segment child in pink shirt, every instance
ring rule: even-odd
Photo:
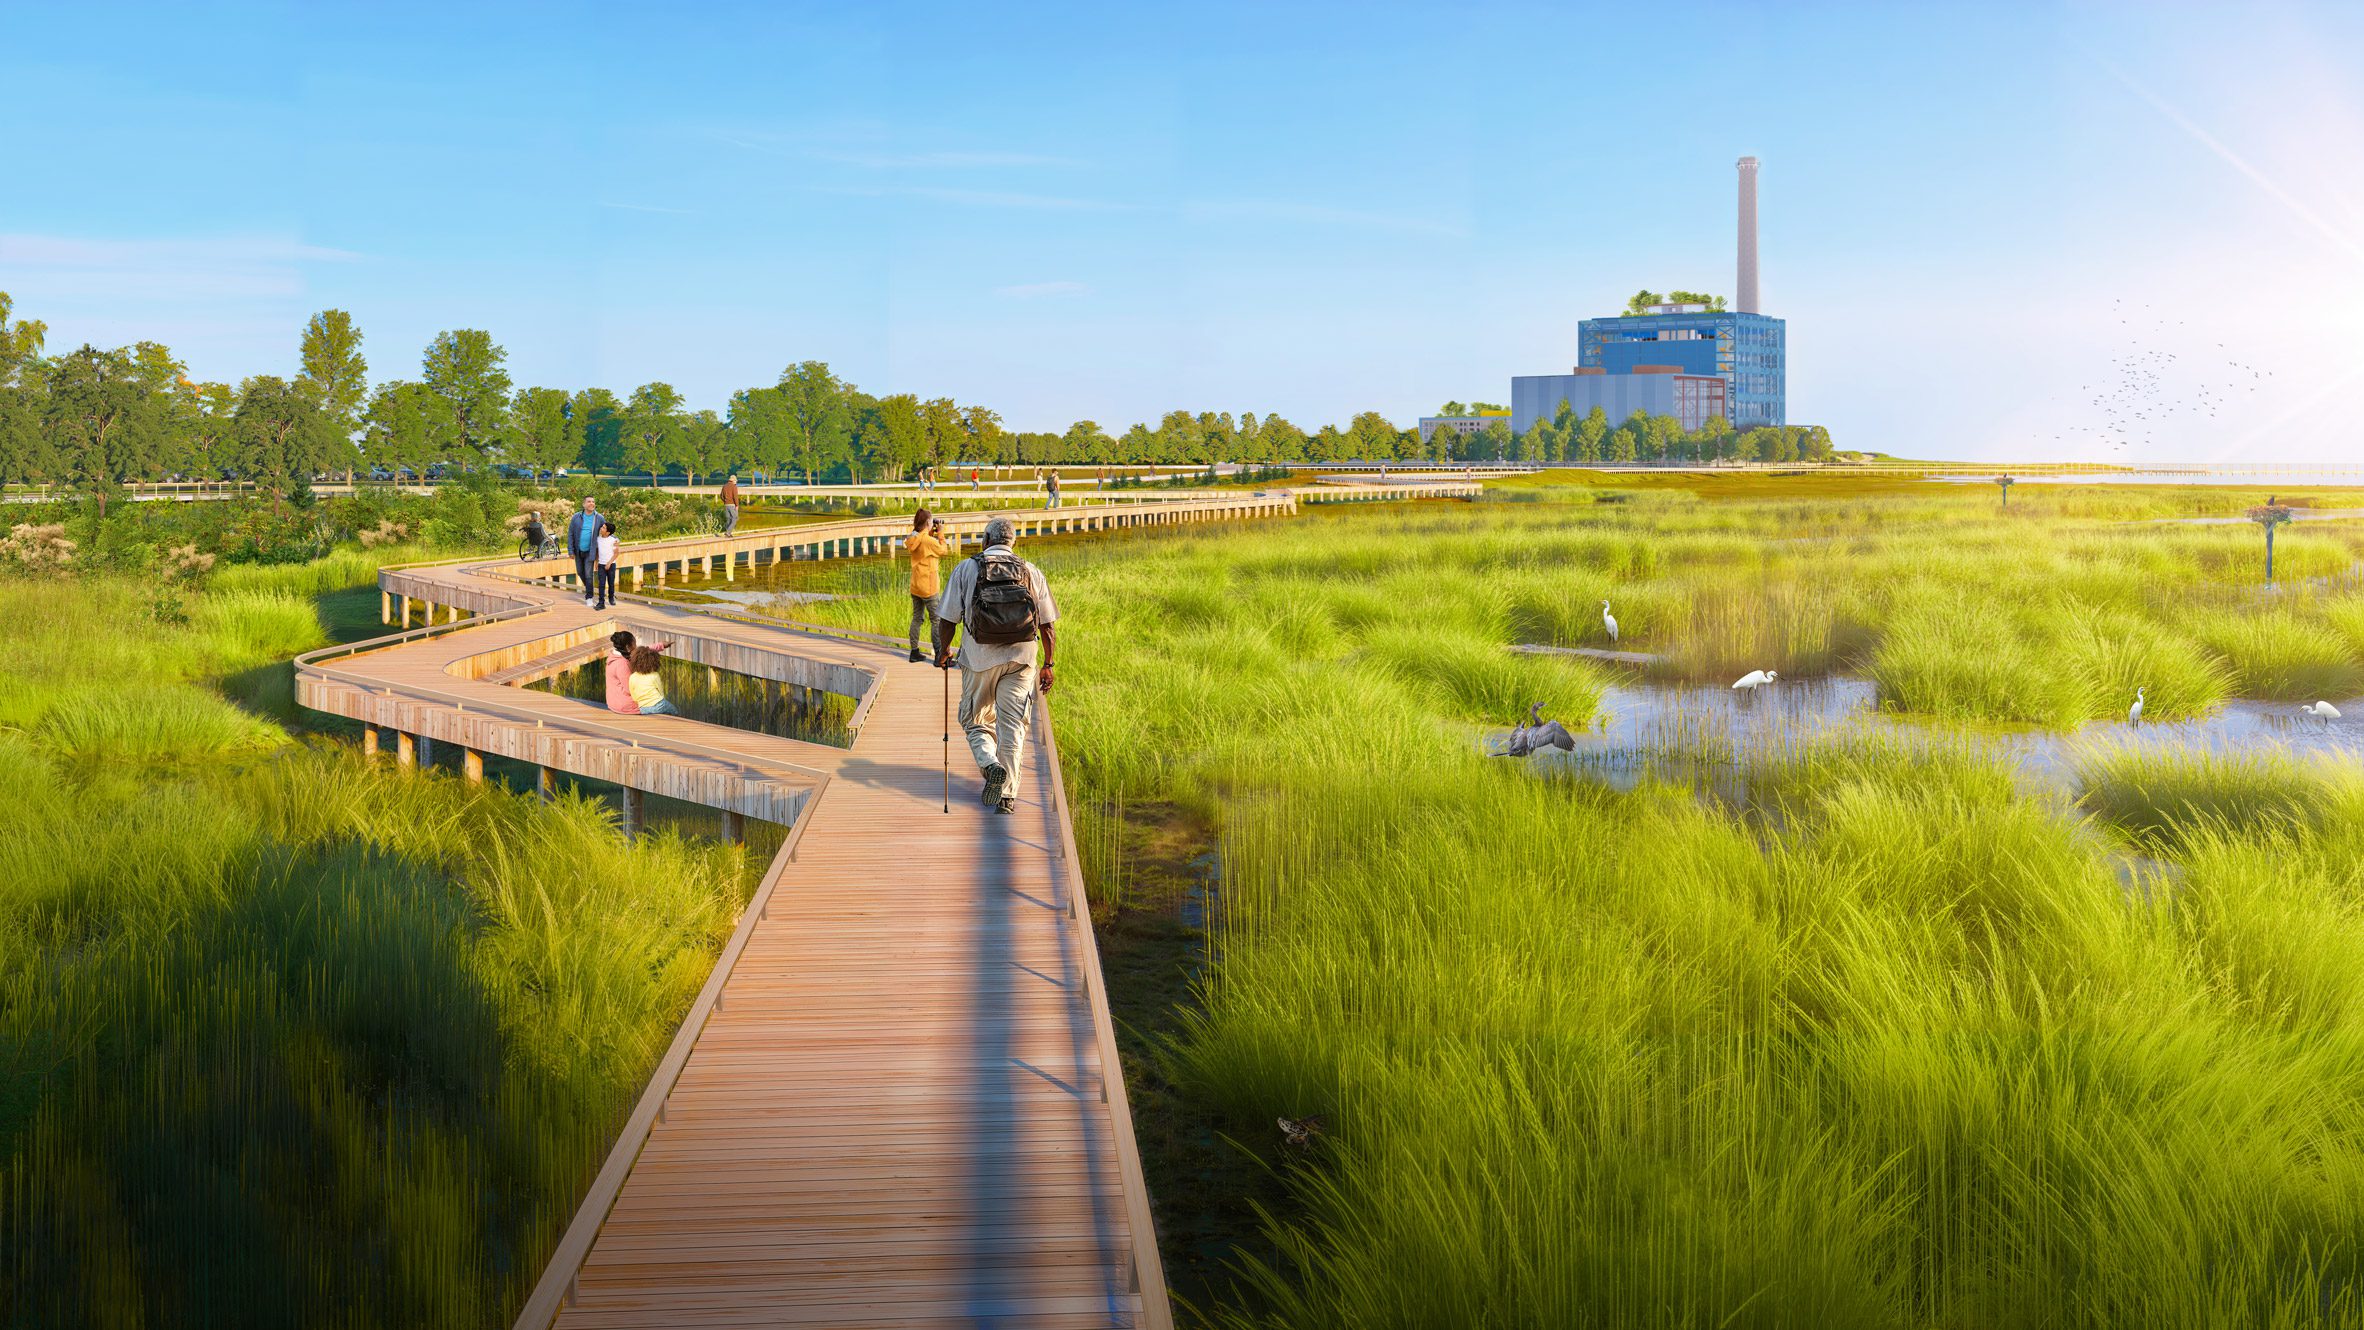
[[[631,656],[637,644],[635,635],[627,630],[618,630],[610,635],[611,652],[606,662],[606,705],[610,711],[620,714],[640,714],[640,708],[630,694]],[[662,652],[670,647],[670,642],[653,646],[652,650]]]

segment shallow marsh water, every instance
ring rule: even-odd
[[[1597,716],[1588,728],[1571,727],[1575,751],[1546,750],[1531,759],[1545,769],[1584,775],[1620,789],[1632,789],[1649,776],[1698,780],[1749,761],[1777,760],[1826,739],[1872,735],[1930,742],[1982,744],[2011,762],[2022,779],[2034,786],[2067,789],[2079,758],[2101,747],[2231,753],[2271,748],[2295,754],[2364,758],[2364,697],[2334,701],[2344,715],[2337,721],[2307,716],[2297,703],[2236,700],[2207,716],[2172,722],[2094,722],[2068,732],[2024,727],[1939,725],[1880,710],[1874,682],[1848,676],[1776,681],[1751,693],[1724,686],[1626,681],[1606,688]]]

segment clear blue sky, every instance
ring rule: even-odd
[[[508,347],[519,384],[630,386],[661,377],[710,407],[797,359],[822,358],[865,388],[984,401],[1022,429],[1092,418],[1113,430],[1173,408],[1278,411],[1307,427],[1375,407],[1403,423],[1447,398],[1505,399],[1508,377],[1573,364],[1578,318],[1612,311],[1638,286],[1731,290],[1734,158],[1761,157],[1765,307],[1790,320],[1792,420],[1829,423],[1843,444],[1916,455],[2351,456],[2364,328],[2364,6],[1173,6],[808,5],[586,6],[438,5],[64,6],[0,3],[0,76],[14,124],[0,139],[0,285],[62,345],[161,338],[210,379],[290,370],[300,320],[332,305],[355,313],[376,379],[410,374],[438,328],[485,327]]]

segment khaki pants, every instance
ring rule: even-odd
[[[980,772],[998,761],[1009,772],[1003,794],[1014,797],[1019,789],[1026,737],[1034,694],[1036,673],[1033,663],[1024,661],[991,666],[973,671],[964,662],[958,715]]]

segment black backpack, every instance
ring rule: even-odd
[[[981,554],[971,557],[978,566],[975,583],[970,596],[965,622],[970,637],[984,645],[1012,645],[1032,641],[1038,634],[1037,612],[1024,563],[1013,555],[988,556]]]

